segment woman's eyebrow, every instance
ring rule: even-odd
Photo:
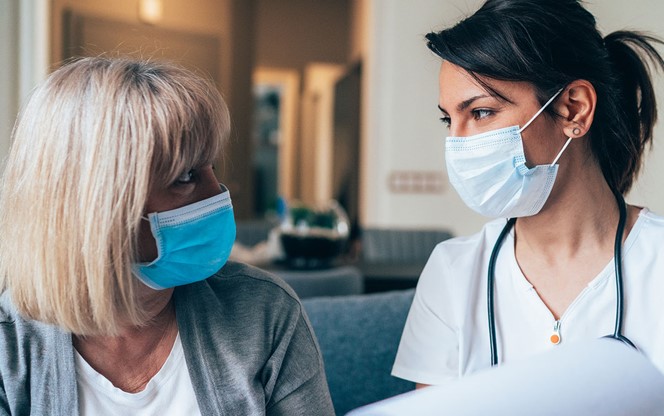
[[[465,109],[478,99],[483,98],[487,98],[491,97],[491,96],[485,94],[481,95],[474,96],[464,101],[457,105],[457,111],[461,111]]]
[[[474,96],[466,100],[465,100],[457,105],[457,111],[462,111],[472,104],[475,101],[482,98],[489,98],[493,96],[483,94],[481,95]],[[447,114],[448,112],[439,105],[438,104],[438,109],[443,112]]]

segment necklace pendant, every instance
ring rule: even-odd
[[[556,345],[560,344],[561,340],[560,329],[561,324],[559,320],[556,320],[554,324],[553,333],[550,337],[550,342],[555,345]]]

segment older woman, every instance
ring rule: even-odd
[[[67,65],[54,72],[34,93],[19,118],[0,193],[0,281],[5,292],[0,299],[0,414],[99,415],[115,414],[232,415],[249,414],[288,415],[333,414],[320,354],[312,330],[295,294],[285,284],[250,267],[226,263],[236,233],[229,193],[217,180],[211,165],[229,131],[228,111],[216,88],[186,71],[171,65],[121,59],[88,58]]]

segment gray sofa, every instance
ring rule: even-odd
[[[420,263],[423,267],[431,253],[437,244],[453,237],[449,231],[440,229],[426,229],[366,228],[362,234],[362,253],[363,261],[369,263]]]
[[[315,270],[270,270],[270,272],[283,279],[297,294],[300,299],[325,296],[338,296],[357,295],[363,293],[364,289],[364,279],[360,270],[352,266],[341,266],[327,269]]]
[[[415,287],[422,271],[430,255],[437,244],[452,237],[451,233],[442,229],[412,229],[390,228],[370,228],[363,229],[362,236],[361,260],[359,267],[364,277],[365,293],[392,290],[400,290]]]
[[[391,376],[390,373],[409,308],[413,298],[414,289],[372,294],[304,299],[302,302],[318,339],[324,361],[329,386],[336,413],[342,415],[355,408],[414,389],[414,384]]]

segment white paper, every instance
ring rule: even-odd
[[[570,345],[563,345],[551,351],[520,362],[507,364],[475,374],[444,386],[430,387],[400,395],[350,412],[348,416],[474,415],[547,416],[576,415],[630,416],[639,415],[664,415],[664,375],[646,357],[621,342],[606,338]]]

